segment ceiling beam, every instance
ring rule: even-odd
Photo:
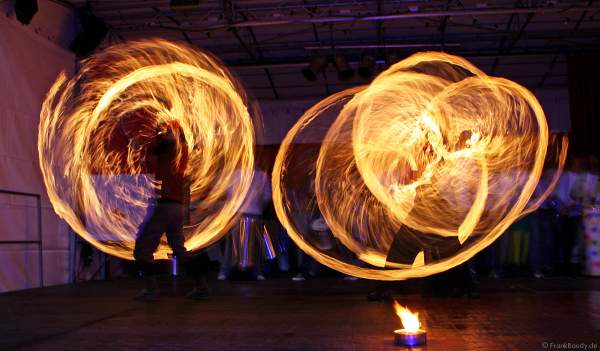
[[[547,71],[546,71],[538,84],[538,88],[542,88],[544,85],[548,77],[549,77],[553,70],[558,59],[558,55],[554,55],[554,56],[550,63]],[[582,12],[582,13],[579,18],[572,30],[572,34],[574,34],[579,30],[581,25],[587,14],[587,9]],[[589,0],[588,5],[587,3],[588,9],[593,4],[594,0]]]
[[[519,14],[540,13],[560,13],[575,12],[589,10],[600,10],[600,8],[582,7],[556,7],[534,7],[512,8],[463,9],[459,10],[441,11],[411,12],[385,15],[365,16],[323,17],[293,18],[263,21],[259,20],[251,21],[244,21],[205,26],[202,30],[249,27],[272,26],[308,23],[334,23],[345,22],[395,20],[401,20],[406,19],[439,17],[480,16],[515,15]]]
[[[257,51],[259,61],[262,61],[264,58],[262,51],[259,46],[256,46],[257,42],[255,34],[252,28],[248,27],[247,29],[249,33],[253,43],[253,44],[255,44],[256,53]],[[271,74],[269,69],[265,68],[264,70],[267,77],[269,83],[272,89],[275,99],[279,100],[279,94],[277,89],[275,85]]]
[[[188,43],[193,45],[193,43],[191,39],[186,31],[182,29],[181,32],[184,38]],[[178,26],[181,26],[181,24],[177,19],[172,16],[168,15],[163,15],[170,20]],[[158,18],[159,17],[162,15],[161,10],[156,7],[152,7],[152,8],[156,13]]]
[[[326,69],[323,69],[322,72],[323,79],[326,95],[331,95],[330,90],[328,78],[327,74]],[[317,25],[313,23],[311,25],[314,38],[316,43],[321,44],[321,41],[318,32]],[[311,9],[307,8],[310,17],[314,16],[312,8]],[[303,4],[306,6],[308,5],[307,0],[303,0]]]
[[[553,59],[551,61],[548,69],[544,74],[537,86],[538,88],[542,88],[544,85],[547,79],[550,75],[551,74],[558,59],[559,55],[554,55]]]
[[[577,32],[579,29],[588,12],[588,10],[591,10],[591,6],[594,2],[594,0],[589,0],[589,1],[586,8],[584,9],[575,26],[573,29],[573,32]]]
[[[476,52],[464,53],[463,56],[468,59],[473,58],[495,58],[496,56],[511,57],[534,57],[538,56],[561,55],[569,53],[558,50],[546,50],[548,51],[526,52],[516,52],[514,51],[508,54],[496,53],[498,52],[482,53]],[[285,68],[302,67],[306,65],[306,60],[287,60],[284,62],[248,63],[240,63],[230,62],[228,66],[237,69],[252,69],[275,68]],[[351,65],[355,65],[359,64],[359,61],[354,60],[350,60],[347,62]],[[600,53],[600,47],[595,50],[587,51],[591,53]],[[385,64],[384,60],[378,60],[376,64]]]
[[[507,53],[511,51],[522,37],[525,32],[526,27],[530,24],[535,14],[533,13],[529,13],[531,14],[527,14],[526,20],[520,28],[516,35],[513,38],[511,42],[507,48],[506,47],[505,53]]]
[[[498,52],[502,52],[506,41],[507,37],[511,31],[512,25],[514,21],[516,16],[518,16],[518,14],[512,13],[510,16],[505,29],[502,35],[502,37],[499,45]],[[499,58],[497,57],[496,57],[493,63],[489,73],[490,75],[494,75],[494,74],[499,62]],[[516,4],[515,2],[515,7],[516,7],[520,4],[520,0],[517,0]]]
[[[252,29],[253,28],[247,28],[247,31],[250,36],[251,40],[251,44],[246,43],[241,37],[238,32],[237,28],[231,28],[230,32],[231,31],[234,35],[240,44],[248,54],[252,60],[258,63],[264,59],[262,52],[259,47],[253,46],[249,46],[257,43],[256,38]],[[232,0],[223,0],[224,15],[227,19],[231,20],[235,17],[236,11],[233,4]],[[276,88],[270,72],[269,68],[265,67],[264,70],[268,81],[274,95],[275,99],[279,100],[279,94]],[[245,19],[245,14],[241,14]]]

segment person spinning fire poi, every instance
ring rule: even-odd
[[[451,257],[463,244],[468,245],[474,236],[467,239],[465,243],[461,243],[457,237],[445,237],[416,230],[403,224],[398,230],[391,244],[385,262],[392,264],[415,264],[415,261],[422,260],[418,265],[429,263]],[[428,286],[437,293],[443,292],[443,289],[451,290],[459,288],[463,288],[469,297],[477,297],[478,295],[476,283],[468,267],[469,263],[465,263],[444,273],[431,277],[426,281]],[[461,178],[454,174],[452,178],[458,180],[453,184],[446,184],[448,179],[442,179],[436,180],[444,182],[442,187],[447,190],[445,198],[441,196],[438,201],[443,202],[446,207],[461,207],[466,214],[472,203],[471,195],[468,191],[468,183],[461,182]],[[368,301],[376,301],[390,299],[391,295],[387,285],[381,283],[376,285],[375,290],[367,295]],[[470,173],[476,173],[477,165],[470,159],[460,159],[452,170]],[[472,136],[472,132],[466,130],[461,132],[454,146],[453,151],[464,149],[468,147],[468,141]],[[410,182],[416,173],[407,166],[401,171],[405,176],[405,181]],[[426,146],[422,149],[426,156],[432,149]],[[417,189],[417,195],[421,192]]]
[[[206,298],[208,293],[205,274],[208,258],[206,253],[202,253],[194,257],[184,246],[183,226],[186,215],[186,204],[189,204],[189,186],[186,180],[186,172],[189,157],[185,137],[181,128],[177,121],[159,125],[154,139],[150,144],[147,152],[146,163],[149,173],[154,173],[156,181],[160,184],[155,203],[149,210],[147,215],[138,232],[134,250],[134,259],[141,269],[145,282],[145,288],[134,297],[139,300],[154,300],[158,298],[159,291],[155,273],[153,255],[160,243],[163,233],[167,235],[167,241],[173,252],[173,256],[183,262],[187,270],[195,279],[195,287],[187,296],[194,299]]]

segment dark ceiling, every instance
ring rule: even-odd
[[[68,4],[78,8],[85,8],[108,24],[111,28],[104,45],[132,39],[159,37],[185,41],[214,53],[231,66],[251,92],[258,98],[277,98],[320,97],[345,88],[367,82],[368,78],[355,77],[348,81],[341,81],[331,63],[314,83],[306,81],[299,71],[315,56],[331,57],[344,56],[354,68],[365,54],[377,59],[379,70],[384,69],[387,63],[418,51],[441,50],[467,57],[486,72],[518,81],[531,89],[566,87],[566,55],[600,51],[600,6],[593,1],[459,1],[455,0],[441,1],[351,1],[347,0],[331,1],[276,1],[258,0],[236,1],[199,1],[198,5],[185,8],[172,8],[169,1],[115,0],[90,1],[72,0]]]

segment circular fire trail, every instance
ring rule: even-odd
[[[395,280],[426,276],[446,270],[464,262],[498,238],[514,221],[536,209],[552,190],[564,163],[568,139],[550,135],[543,110],[534,95],[523,87],[509,80],[488,76],[465,59],[447,54],[429,52],[414,55],[392,66],[377,77],[369,85],[346,90],[322,100],[305,113],[285,138],[276,159],[272,180],[274,201],[277,214],[291,237],[301,249],[323,264],[347,274],[370,279]],[[330,231],[315,230],[311,224],[317,218],[325,221]],[[312,215],[307,218],[301,214],[308,211]],[[548,180],[540,183],[543,174]]]
[[[179,146],[187,149],[188,160],[185,174],[190,195],[188,219],[184,231],[186,249],[195,250],[206,246],[219,239],[230,225],[242,203],[251,183],[254,164],[254,131],[243,89],[219,60],[208,54],[177,43],[161,40],[146,40],[113,46],[83,61],[77,74],[69,79],[63,72],[51,88],[42,107],[38,140],[38,148],[41,170],[50,200],[56,212],[82,237],[104,252],[131,260],[136,234],[160,186],[146,166],[150,145],[158,133],[175,132],[184,142]],[[164,241],[155,254],[155,258],[166,258],[170,250]]]

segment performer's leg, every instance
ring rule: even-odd
[[[209,264],[209,258],[207,253],[204,251],[194,256],[188,256],[186,263],[186,268],[187,274],[194,280],[194,287],[186,296],[186,297],[197,300],[202,300],[208,298],[209,292],[207,281],[208,268]]]
[[[184,245],[185,239],[183,233],[183,226],[185,211],[183,204],[173,203],[168,203],[164,205],[166,210],[165,212],[168,217],[168,221],[166,224],[166,235],[168,243],[172,250],[174,256],[183,261],[186,260],[187,250]]]
[[[136,239],[134,251],[134,258],[137,263],[144,264],[153,263],[153,254],[158,246],[162,235],[166,229],[164,209],[159,205],[157,205],[153,213],[150,217],[147,222],[142,225]]]
[[[165,228],[164,215],[160,206],[157,206],[154,211],[150,216],[147,222],[142,225],[137,237],[134,250],[134,258],[142,273],[146,288],[135,297],[139,299],[146,300],[156,299],[158,296],[158,286],[156,280],[156,273],[154,265],[153,254],[160,242],[160,240]]]
[[[167,240],[173,252],[173,256],[177,257],[183,266],[186,272],[194,281],[194,288],[191,292],[187,294],[187,297],[195,299],[203,299],[207,297],[208,291],[206,280],[206,276],[209,258],[206,252],[193,256],[184,246],[185,239],[183,233],[183,225],[185,213],[185,207],[181,204],[173,203],[164,204],[165,209],[165,213],[168,217],[166,228],[166,232]]]

